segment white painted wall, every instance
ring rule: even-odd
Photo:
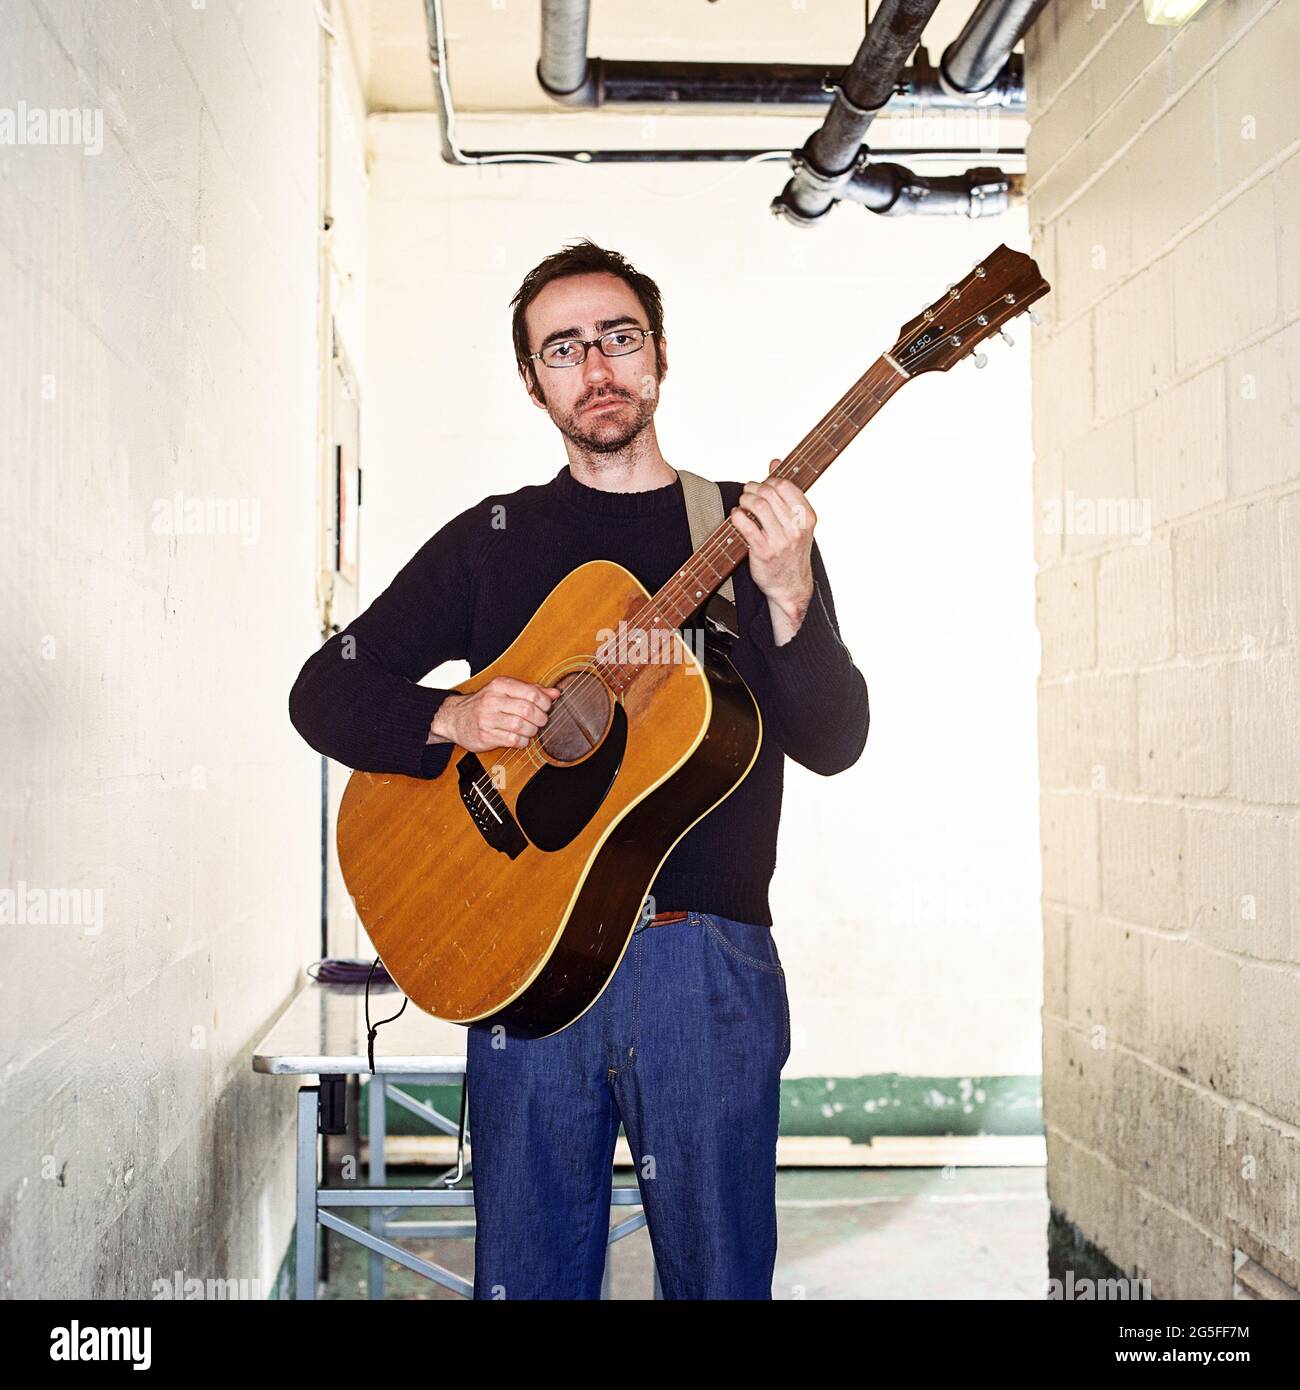
[[[1033,600],[1027,346],[994,346],[987,371],[964,367],[910,383],[819,485],[812,498],[845,638],[869,684],[873,725],[860,763],[827,780],[790,763],[772,911],[792,993],[793,1049],[786,1075],[1037,1073],[1039,1062],[1040,971]],[[668,461],[718,478],[760,478],[894,339],[900,326],[1001,240],[1023,249],[1028,238],[1022,212],[994,221],[887,219],[842,206],[818,230],[795,230],[767,212],[789,171],[783,166],[506,166],[460,169],[442,163],[434,117],[371,116],[370,294],[363,452],[366,461],[363,602],[368,602],[445,519],[488,494],[547,479],[566,461],[557,431],[526,399],[513,367],[508,302],[528,268],[579,235],[623,251],[662,288],[672,363],[656,421]],[[710,347],[709,328],[726,321],[751,350],[725,354]],[[530,147],[527,123],[493,131],[497,147]],[[425,678],[437,685],[469,674],[462,662]],[[694,144],[721,144],[703,121]]]
[[[4,924],[0,1035],[0,1245],[4,1296],[151,1296],[154,1280],[184,1277],[259,1279],[265,1294],[283,1256],[293,1219],[293,1085],[250,1072],[249,1054],[318,951],[318,760],[290,728],[285,701],[297,668],[318,639],[314,592],[317,562],[317,188],[319,27],[312,3],[136,3],[110,5],[17,3],[0,10],[0,108],[86,107],[102,124],[102,148],[0,144],[0,452],[4,632],[0,889],[88,890],[103,914],[85,924]],[[235,498],[242,530],[159,531],[159,508],[178,495],[203,505]]]

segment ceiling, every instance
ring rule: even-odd
[[[654,146],[791,147],[801,144],[821,118],[821,108],[768,110],[668,106],[651,109],[570,110],[554,103],[541,90],[534,74],[539,52],[541,0],[442,0],[448,72],[460,146],[467,148],[511,148],[520,137],[533,149],[645,144],[634,137],[649,115],[655,116]],[[861,41],[866,17],[862,0],[592,0],[589,53],[603,58],[690,61],[792,62],[846,66]],[[423,0],[339,0],[356,55],[371,112],[436,111]],[[872,149],[939,145],[1023,147],[1026,126],[1021,118],[1004,115],[943,112],[922,119],[913,114],[878,118],[871,131]],[[976,0],[943,0],[925,33],[925,41],[934,62],[974,9]],[[518,117],[529,117],[522,137]]]

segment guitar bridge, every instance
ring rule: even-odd
[[[528,842],[493,781],[476,754],[468,752],[457,763],[460,796],[474,823],[488,845],[514,859],[527,847]]]

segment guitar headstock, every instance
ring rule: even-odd
[[[903,327],[889,355],[908,377],[932,370],[944,371],[973,352],[980,343],[1003,330],[1003,325],[1027,311],[1032,303],[1050,290],[1033,259],[1001,244],[964,278],[949,288],[948,292]]]

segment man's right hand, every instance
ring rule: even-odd
[[[498,675],[478,691],[469,695],[447,695],[433,718],[427,744],[451,742],[471,752],[484,752],[503,747],[525,747],[546,723],[552,702],[561,693],[559,687],[548,687]]]

